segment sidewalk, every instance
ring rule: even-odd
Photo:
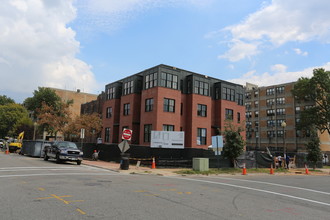
[[[151,167],[142,166],[138,167],[135,165],[130,164],[128,170],[124,170],[120,169],[120,163],[101,161],[102,160],[95,161],[89,160],[87,159],[82,161],[82,164],[89,166],[91,166],[105,169],[110,170],[116,172],[128,174],[148,174],[152,175],[169,176],[182,176],[179,174],[175,173],[175,171],[183,170],[185,169],[190,170],[192,169],[184,168],[161,168],[151,169]],[[305,170],[304,168],[301,168],[297,169],[291,169],[286,173],[276,173],[276,169],[274,175],[307,175],[305,174]],[[317,170],[322,170],[322,172],[314,172],[310,167],[309,169],[309,175],[330,175],[330,169],[319,169]],[[247,174],[258,175],[270,175],[267,173],[249,173]],[[234,175],[232,174],[216,174],[219,175]],[[242,175],[239,173],[235,174],[238,175]]]
[[[138,167],[135,165],[130,164],[128,170],[124,170],[120,169],[120,163],[102,161],[100,160],[96,161],[88,160],[87,159],[82,161],[82,164],[85,165],[101,168],[121,173],[132,174],[149,174],[165,176],[175,176],[180,175],[173,172],[180,170],[183,170],[184,168],[164,168],[158,169],[156,166],[156,169],[151,169],[151,167],[140,166]]]

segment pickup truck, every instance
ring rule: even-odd
[[[44,160],[46,161],[49,159],[55,159],[56,163],[60,163],[63,161],[73,161],[77,163],[77,165],[80,165],[83,159],[83,152],[79,150],[76,144],[72,142],[64,141],[54,141],[50,146],[46,146],[44,149]]]

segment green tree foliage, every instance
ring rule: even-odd
[[[55,91],[49,88],[39,87],[37,91],[36,89],[33,94],[33,97],[30,97],[24,100],[24,106],[30,111],[34,112],[34,116],[36,117],[38,113],[37,114],[37,109],[41,109],[44,102],[47,106],[52,106],[56,108],[60,105],[61,101],[61,98],[57,95],[56,95]]]
[[[225,142],[223,149],[223,156],[227,158],[236,166],[236,162],[237,158],[238,157],[242,154],[244,146],[244,142],[243,138],[240,134],[240,132],[244,131],[242,127],[235,127],[229,120],[225,125],[225,130],[222,132],[224,136]]]
[[[0,105],[14,104],[16,102],[14,100],[10,98],[5,95],[0,95]]]
[[[70,104],[64,103],[60,101],[55,105],[47,105],[44,101],[42,104],[41,108],[37,110],[38,120],[38,124],[50,134],[54,135],[56,136],[58,132],[64,132],[67,125],[70,121],[71,120],[69,108]]]
[[[322,133],[326,131],[330,134],[330,72],[321,68],[319,69],[313,69],[313,77],[309,78],[301,77],[297,82],[294,87],[292,91],[293,95],[299,100],[306,101],[311,101],[316,104],[313,107],[303,110],[301,114],[301,120],[299,128],[309,128],[314,127]]]
[[[21,105],[17,104],[9,104],[5,105],[0,105],[0,135],[1,137],[10,136],[15,136],[22,131],[17,131],[17,127],[27,123],[32,123],[30,119],[29,121],[28,114],[28,113],[25,108]]]
[[[322,153],[320,149],[320,141],[318,137],[316,132],[312,132],[311,138],[309,142],[306,145],[307,150],[308,152],[307,156],[307,160],[313,164],[313,169],[317,168],[316,167],[316,164],[317,162],[322,160]]]

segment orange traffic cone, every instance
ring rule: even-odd
[[[242,175],[246,175],[247,173],[245,164],[244,162],[243,168]]]
[[[152,163],[152,164],[151,168],[154,169],[156,168],[155,158],[153,156],[152,160],[153,158]]]
[[[308,175],[309,173],[309,171],[307,165],[305,163],[305,174]]]
[[[9,154],[9,150],[7,150],[6,149],[5,154]]]
[[[274,174],[273,165],[271,163],[270,174]]]

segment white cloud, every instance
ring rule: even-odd
[[[27,97],[32,95],[32,92],[40,86],[52,86],[58,88],[65,88],[70,89],[79,88],[86,92],[92,92],[96,90],[98,86],[95,80],[90,66],[75,57],[79,50],[80,44],[75,38],[75,32],[66,25],[76,17],[76,11],[72,4],[73,0],[41,1],[43,0],[7,0],[2,2],[0,10],[0,73],[2,84],[0,88],[1,93],[20,93],[21,97],[12,97],[21,101]]]
[[[271,70],[278,73],[284,73],[286,70],[287,68],[288,67],[282,64],[276,64],[272,66],[271,65]]]
[[[258,48],[258,44],[260,43],[246,43],[242,41],[238,40],[237,40],[233,42],[233,46],[231,47],[229,51],[222,55],[218,56],[218,58],[223,58],[228,59],[232,62],[238,61],[242,59],[249,58],[259,53]]]
[[[298,42],[319,41],[325,43],[330,43],[330,21],[328,18],[328,13],[330,9],[330,5],[328,0],[300,1],[298,4],[296,0],[273,0],[271,4],[263,6],[260,10],[250,15],[242,22],[236,25],[226,27],[222,31],[230,33],[232,40],[230,41],[235,43],[228,46],[230,47],[229,51],[220,57],[226,58],[232,61],[237,61],[250,56],[250,51],[245,51],[243,47],[242,53],[236,52],[237,57],[230,56],[226,55],[234,48],[240,47],[235,44],[242,44],[243,41],[246,44],[250,44],[254,42],[261,42],[256,49],[257,50],[270,43],[273,47],[278,47],[288,42]]]
[[[304,56],[307,56],[308,54],[308,52],[304,52],[300,50],[302,49],[296,48],[292,49],[294,50],[296,54]]]
[[[312,77],[313,75],[313,70],[316,68],[323,68],[326,70],[330,70],[330,62],[327,63],[321,66],[319,66],[307,68],[303,70],[295,72],[287,72],[285,71],[286,67],[284,65],[278,64],[271,67],[272,70],[277,72],[273,73],[273,74],[266,72],[262,74],[261,75],[256,73],[256,71],[251,71],[245,74],[240,78],[234,79],[229,80],[229,81],[243,85],[247,82],[255,84],[259,86],[267,86],[285,83],[297,81],[300,77]],[[281,71],[276,71],[276,70],[280,70]]]

